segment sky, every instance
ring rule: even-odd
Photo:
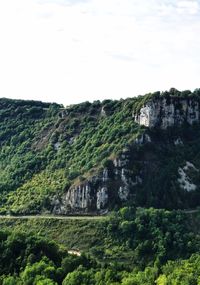
[[[193,90],[200,87],[200,0],[47,0],[0,0],[0,97],[27,99],[62,103],[66,105],[87,101],[127,98],[159,90],[163,91],[174,87],[180,90],[188,89]]]

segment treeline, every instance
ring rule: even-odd
[[[193,99],[200,102],[200,88],[195,89],[193,92],[190,90],[186,90],[180,91],[175,88],[172,88],[168,91],[158,91],[141,96],[136,97],[136,102],[134,107],[134,111],[136,115],[140,110],[143,105],[148,102],[154,100],[166,98],[167,102],[170,102],[170,99],[173,98],[178,101],[179,99],[183,99],[188,100]]]
[[[30,100],[11,99],[5,98],[0,98],[0,105],[1,109],[4,108],[8,108],[12,106],[16,107],[20,107],[24,106],[28,107],[38,107],[49,108],[51,105],[62,106],[56,103],[49,103],[40,101]]]

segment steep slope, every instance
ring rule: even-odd
[[[1,147],[0,164],[1,170],[0,179],[1,201],[1,212],[11,211],[15,213],[19,212],[26,213],[36,213],[43,210],[51,211],[53,208],[52,201],[55,200],[55,194],[59,196],[68,189],[71,184],[77,183],[85,179],[84,176],[90,177],[92,173],[97,173],[106,161],[109,156],[118,152],[130,140],[135,138],[142,128],[132,121],[131,106],[132,102],[113,102],[109,100],[103,102],[85,103],[64,109],[60,105],[38,103],[19,101],[14,101],[5,99],[1,99],[1,125],[0,129],[1,139]]]
[[[57,214],[102,213],[110,209],[123,204],[133,204],[141,206],[151,206],[170,209],[177,208],[189,208],[198,206],[200,199],[200,181],[199,177],[200,163],[200,152],[199,107],[200,93],[199,88],[192,93],[188,91],[180,92],[172,88],[169,92],[149,94],[135,98],[117,101],[108,100],[101,102],[85,103],[64,108],[59,105],[38,102],[0,99],[0,194],[1,213],[27,213],[51,212]],[[196,117],[192,122],[186,118],[194,118],[194,112]],[[156,123],[152,125],[152,119],[152,115]],[[171,123],[162,124],[167,121]],[[145,120],[140,119],[145,116]]]

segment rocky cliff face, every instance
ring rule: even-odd
[[[165,129],[168,127],[177,126],[182,124],[185,122],[191,125],[194,123],[200,123],[200,106],[198,101],[192,98],[188,99],[178,98],[170,97],[172,98],[161,98],[147,102],[140,110],[138,114],[133,114],[135,121],[144,126],[152,128],[155,127],[159,127]]]
[[[52,212],[60,214],[92,213],[96,214],[125,205],[131,205],[171,209],[195,207],[200,204],[200,117],[199,113],[200,105],[200,88],[192,92],[187,90],[182,92],[172,88],[169,92],[158,92],[124,100],[116,101],[107,100],[91,103],[87,102],[65,108],[59,105],[39,102],[0,99],[0,132],[0,213],[31,214],[46,212]],[[176,126],[167,130],[168,126]],[[184,124],[183,127],[175,127]],[[147,128],[140,126],[144,124]]]
[[[139,175],[134,175],[130,168],[130,162],[129,151],[124,150],[122,155],[118,158],[114,160],[108,168],[104,168],[103,170],[86,181],[78,185],[71,186],[70,188],[61,198],[55,197],[53,201],[53,213],[65,215],[65,214],[98,213],[102,214],[108,210],[108,208],[114,205],[119,205],[123,202],[127,201],[129,197],[133,194],[135,186],[141,184],[142,180]]]
[[[70,187],[62,197],[54,197],[53,203],[53,213],[58,214],[77,214],[92,213],[101,214],[105,212],[110,208],[128,201],[135,201],[140,195],[145,196],[147,201],[155,198],[150,198],[145,194],[141,194],[142,189],[147,189],[146,193],[148,192],[150,188],[154,189],[157,179],[155,175],[161,168],[159,159],[161,154],[151,148],[155,145],[159,148],[160,141],[156,141],[156,138],[151,138],[150,132],[146,131],[142,135],[138,136],[132,146],[128,149],[124,150],[119,157],[112,161],[110,165],[88,179],[80,183],[76,183]],[[162,129],[167,129],[167,127],[179,126],[185,123],[192,125],[200,122],[200,110],[199,101],[193,98],[169,97],[171,98],[163,98],[153,99],[144,104],[138,113],[133,115],[136,122],[150,128],[158,127]],[[174,169],[174,174],[177,178],[174,183],[176,187],[186,191],[186,192],[195,191],[197,188],[196,184],[192,183],[191,172],[191,163],[187,162],[187,166],[189,170],[181,164]],[[168,141],[171,148],[184,146],[183,142],[180,138],[175,136],[172,141]],[[193,176],[199,175],[196,169]],[[172,185],[169,179],[169,187],[171,190]],[[162,150],[166,142],[163,141]],[[139,203],[144,203],[142,202],[139,197]],[[146,145],[150,147],[145,148]]]

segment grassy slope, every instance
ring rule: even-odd
[[[0,218],[0,225],[1,229],[13,230],[22,231],[28,233],[32,233],[40,235],[56,241],[60,244],[65,246],[69,249],[77,249],[83,251],[87,251],[94,246],[102,245],[105,233],[104,228],[105,218],[92,220],[82,219],[59,220],[55,219],[24,219],[18,220],[10,218]]]

